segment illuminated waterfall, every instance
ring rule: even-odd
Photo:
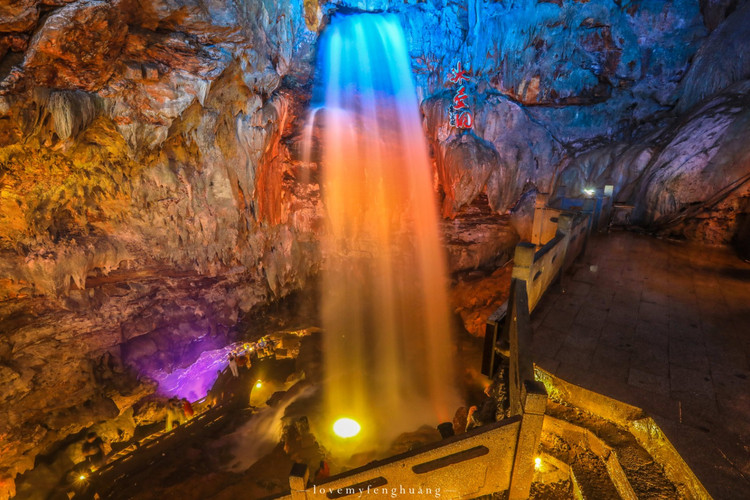
[[[335,17],[320,40],[319,59],[320,78],[315,101],[325,112],[316,114],[322,123],[322,191],[326,214],[326,229],[321,241],[325,261],[322,289],[327,422],[348,416],[362,423],[361,442],[380,443],[421,424],[435,425],[452,418],[456,405],[448,307],[445,258],[438,231],[438,219],[432,184],[432,173],[410,68],[406,42],[397,17],[392,15],[361,14]]]

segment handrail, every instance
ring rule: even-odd
[[[376,497],[397,495],[412,498],[428,496],[447,498],[463,498],[480,496],[508,490],[510,500],[519,500],[528,498],[534,472],[534,459],[541,435],[547,396],[543,385],[527,381],[523,391],[523,409],[519,414],[399,455],[374,462],[310,485],[309,468],[304,464],[294,464],[289,479],[290,491],[267,498],[290,500],[332,499],[345,497],[358,498],[371,495]],[[433,492],[420,495],[418,489],[430,488]]]
[[[521,425],[521,417],[513,417],[471,430],[463,434],[392,457],[374,462],[311,484],[309,468],[303,464],[295,464],[290,474],[290,491],[267,498],[292,500],[305,499],[329,499],[350,496],[355,499],[368,494],[379,496],[380,491],[399,490],[421,485],[423,489],[429,487],[441,497],[456,497],[453,492],[466,494],[478,491],[501,491],[509,488],[518,435]],[[463,484],[455,484],[455,470],[460,470]]]
[[[529,315],[534,309],[552,283],[559,279],[562,283],[563,274],[573,263],[578,256],[585,252],[592,214],[588,213],[564,213],[559,216],[556,236],[538,249],[530,242],[521,242],[516,246],[509,299],[496,310],[487,321],[481,372],[491,378],[496,373],[501,361],[498,356],[509,357],[512,350],[509,321],[509,312],[514,310],[513,303],[520,300],[517,290],[523,281],[525,309]],[[531,342],[525,339],[533,337],[529,320],[528,327],[520,325],[523,329],[518,346],[523,352],[517,353],[522,357],[531,356],[523,351],[529,350]],[[516,384],[516,388],[520,387],[522,376]],[[518,311],[514,316],[516,324]],[[516,409],[518,397],[516,393]],[[517,324],[513,328],[520,328]]]
[[[181,432],[188,428],[191,428],[199,424],[204,425],[203,422],[213,416],[221,416],[226,406],[223,402],[196,415],[187,421],[185,425],[176,427],[170,431],[157,431],[145,437],[143,443],[139,443],[134,449],[124,452],[129,446],[109,457],[107,463],[92,473],[91,480],[101,477],[113,470],[119,464],[130,459],[136,454],[152,448],[165,442],[176,435],[179,430]]]

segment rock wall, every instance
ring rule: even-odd
[[[735,83],[750,78],[750,47],[748,43],[750,36],[750,3],[745,3],[730,15],[710,36],[695,55],[695,59],[691,65],[680,85],[681,95],[676,110],[680,114],[687,112],[702,100],[713,95]]]
[[[201,350],[226,342],[241,315],[305,285],[321,265],[316,243],[321,214],[316,164],[300,159],[302,125],[312,90],[316,39],[328,16],[341,8],[395,12],[406,30],[428,138],[432,149],[452,270],[471,274],[457,280],[456,307],[472,332],[481,330],[483,312],[502,298],[505,275],[490,275],[485,282],[474,270],[503,263],[518,236],[508,221],[521,220],[526,193],[551,191],[561,170],[566,187],[604,176],[618,179],[618,195],[642,200],[644,222],[657,225],[681,206],[693,206],[700,195],[665,197],[658,185],[686,186],[675,148],[696,131],[723,130],[704,144],[719,148],[701,172],[718,168],[709,184],[739,170],[732,140],[747,129],[743,86],[692,112],[688,121],[676,119],[673,110],[741,78],[734,73],[710,87],[689,84],[690,62],[708,60],[709,49],[698,49],[710,29],[712,45],[720,48],[746,11],[745,2],[697,1],[530,0],[330,1],[317,0],[23,0],[0,6],[0,375],[5,382],[0,394],[0,498],[13,493],[13,477],[33,466],[36,455],[54,452],[61,440],[103,419],[116,417],[156,389],[145,375],[190,363]],[[467,90],[474,115],[474,129],[462,134],[449,126],[447,112],[453,94],[445,79],[459,61],[471,72]],[[738,195],[710,204],[716,217],[730,217],[746,199]],[[706,230],[696,217],[684,220],[681,231],[695,235]]]
[[[584,186],[614,185],[615,201],[634,205],[632,222],[656,233],[715,244],[737,244],[738,248],[748,245],[747,236],[742,225],[750,212],[750,145],[744,139],[750,132],[750,70],[748,54],[750,49],[750,4],[739,5],[711,34],[696,54],[695,59],[677,89],[679,96],[674,112],[661,126],[642,128],[631,140],[606,144],[568,159],[556,182],[555,196],[576,196]]]
[[[192,362],[201,351],[227,342],[240,314],[303,286],[316,271],[319,260],[314,242],[318,195],[311,168],[294,161],[287,142],[305,105],[304,86],[310,77],[315,32],[308,29],[301,2],[104,1],[90,0],[59,2],[31,0],[0,8],[1,55],[0,76],[0,332],[0,368],[4,382],[0,398],[0,498],[13,491],[13,476],[34,466],[35,455],[53,452],[61,439],[106,418],[113,418],[156,389],[146,375]],[[102,359],[111,360],[114,367],[106,377],[97,371]],[[309,181],[296,182],[301,171]]]
[[[656,121],[673,107],[678,97],[678,84],[706,31],[696,1],[657,2],[563,1],[543,2],[468,2],[462,6],[448,4],[443,9],[423,7],[425,22],[412,16],[404,22],[413,28],[414,51],[424,51],[416,60],[417,78],[428,97],[423,104],[428,134],[432,142],[440,180],[445,188],[443,215],[452,216],[481,192],[486,192],[493,208],[502,212],[515,206],[524,191],[536,188],[542,192],[551,192],[557,170],[565,159],[603,140],[608,142],[629,137],[639,125]],[[459,138],[448,125],[447,111],[452,94],[443,90],[449,71],[459,62],[471,68],[472,82],[467,85],[475,115],[474,139]],[[434,37],[442,37],[453,51],[439,51]]]

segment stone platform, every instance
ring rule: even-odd
[[[532,315],[535,360],[541,367],[570,382],[642,408],[652,415],[710,493],[717,499],[745,498],[750,487],[750,274],[750,265],[737,258],[730,250],[656,239],[631,233],[620,232],[592,238],[588,250],[565,281],[565,294],[558,285],[551,288]]]

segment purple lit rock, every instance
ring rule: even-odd
[[[233,350],[232,345],[221,348],[202,352],[196,361],[185,368],[177,368],[168,373],[164,371],[157,371],[146,374],[158,383],[157,393],[171,397],[186,398],[190,401],[195,401],[206,396],[216,380],[219,372],[227,367],[228,354]]]

